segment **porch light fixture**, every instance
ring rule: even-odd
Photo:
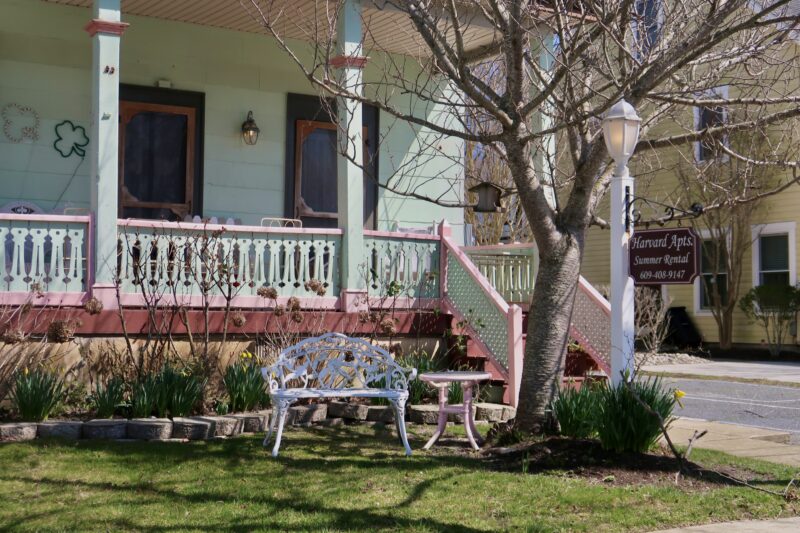
[[[471,208],[476,212],[483,213],[491,213],[504,212],[505,210],[501,202],[501,196],[504,191],[504,189],[493,183],[485,181],[470,188],[468,192],[475,192],[478,196],[478,203]]]
[[[249,110],[246,121],[242,125],[242,138],[246,145],[256,145],[260,131],[253,117],[253,112]]]
[[[608,110],[602,121],[605,144],[611,157],[617,165],[614,175],[620,175],[633,153],[638,140],[641,120],[632,105],[622,98]]]

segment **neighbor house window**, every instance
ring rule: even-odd
[[[728,298],[728,284],[727,263],[723,248],[720,245],[719,241],[712,239],[704,239],[702,243],[700,289],[699,294],[700,299],[699,304],[699,308],[703,310],[708,310],[712,308],[714,304],[713,296],[715,288],[719,293],[721,304],[726,305]]]
[[[753,285],[795,285],[796,278],[795,222],[759,225],[753,228]]]
[[[713,128],[724,125],[728,119],[728,113],[726,107],[722,105],[715,104],[706,106],[698,106],[694,108],[695,124],[695,130],[700,131]],[[695,157],[698,162],[702,162],[717,159],[727,159],[726,154],[719,154],[719,142],[727,146],[728,142],[727,135],[704,139],[695,143]],[[699,95],[699,98],[708,100],[715,99],[728,99],[728,86],[722,86],[705,92]]]
[[[660,37],[661,25],[661,0],[635,0],[634,6],[635,14],[633,25],[633,33],[635,40],[635,45],[637,55],[641,58],[647,56],[657,43]]]

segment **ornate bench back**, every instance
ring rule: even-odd
[[[396,363],[387,351],[364,340],[345,336],[339,333],[329,333],[318,337],[308,338],[281,352],[276,363],[262,369],[263,376],[269,383],[270,390],[294,388],[342,389],[353,388],[372,388],[402,390],[407,390],[409,381],[416,377],[416,369],[407,370]]]

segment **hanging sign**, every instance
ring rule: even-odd
[[[629,272],[635,283],[641,285],[682,284],[691,284],[699,274],[700,268],[700,239],[694,230],[690,228],[673,228],[669,229],[643,230],[635,231],[629,242]]]

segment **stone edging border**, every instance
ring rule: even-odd
[[[166,418],[124,419],[95,419],[87,421],[55,420],[38,423],[25,422],[0,424],[0,442],[15,442],[28,441],[37,438],[59,438],[69,440],[87,439],[176,442],[230,437],[245,433],[259,433],[267,430],[271,409],[262,411],[221,416],[196,416],[170,419]],[[286,423],[297,426],[308,426],[314,424],[337,425],[345,420],[387,423],[394,421],[394,414],[390,406],[375,406],[336,401],[327,403],[290,407]],[[516,411],[509,406],[477,403],[473,405],[476,419],[491,422],[503,422],[513,417]],[[438,405],[411,405],[408,410],[408,417],[411,422],[422,424],[436,424],[438,416]],[[449,421],[463,424],[460,415],[450,414]]]

